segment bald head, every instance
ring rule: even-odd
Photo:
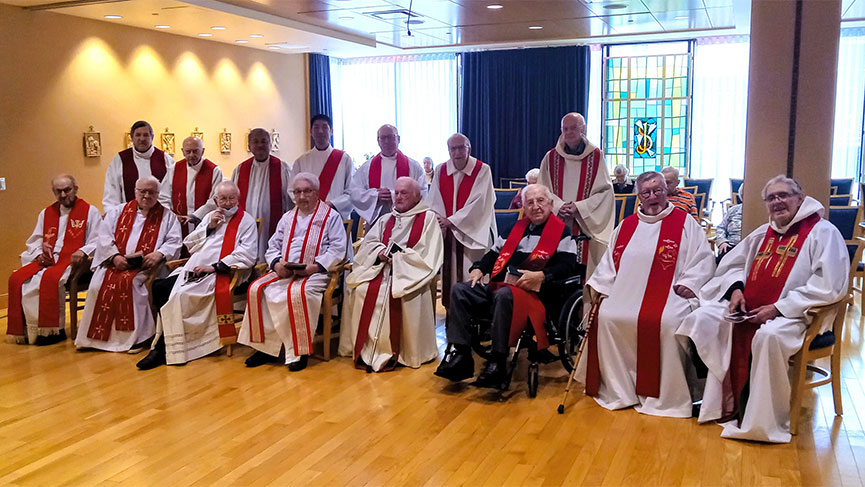
[[[249,132],[248,139],[249,149],[256,161],[264,161],[268,159],[271,151],[271,140],[270,133],[266,130],[262,128],[254,128]]]
[[[385,124],[378,129],[377,134],[377,140],[383,156],[392,157],[396,154],[400,142],[400,138],[396,127],[389,124]]]
[[[661,173],[665,179],[665,183],[668,191],[668,195],[674,195],[677,193],[677,189],[679,182],[679,172],[677,168],[669,166],[662,168]]]
[[[565,115],[561,121],[561,131],[564,142],[567,146],[573,149],[579,145],[586,130],[586,125],[584,117],[580,114],[575,112],[572,112]]]
[[[201,139],[193,136],[185,138],[182,144],[182,152],[187,164],[191,167],[197,165],[202,159],[204,151],[203,143]]]
[[[410,177],[401,177],[396,180],[394,194],[394,207],[398,212],[403,213],[409,210],[418,204],[421,200],[421,190],[417,181]]]
[[[214,199],[218,207],[227,210],[229,210],[237,205],[239,199],[240,191],[236,183],[231,180],[224,180],[216,185],[214,193]]]
[[[54,177],[52,181],[52,191],[57,201],[65,207],[70,208],[73,206],[77,198],[78,187],[75,178],[69,174],[61,174]]]

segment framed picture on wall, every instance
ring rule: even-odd
[[[227,128],[224,128],[223,132],[219,134],[219,138],[220,152],[223,154],[230,154],[231,150],[231,144],[232,140],[231,137],[231,133],[227,132]]]
[[[161,135],[161,140],[162,150],[170,155],[174,156],[175,152],[175,134],[169,131],[168,127],[166,127],[164,132]]]
[[[101,134],[95,131],[93,126],[90,125],[88,131],[83,133],[84,153],[85,157],[99,157],[102,155]]]

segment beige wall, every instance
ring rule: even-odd
[[[206,155],[228,175],[239,162],[249,157],[244,144],[248,128],[259,126],[279,131],[281,139],[279,157],[291,161],[308,146],[305,56],[279,54],[47,12],[30,12],[0,3],[0,142],[4,156],[0,165],[0,177],[5,177],[8,189],[0,193],[0,308],[4,307],[9,274],[21,264],[18,257],[34,225],[38,212],[54,200],[48,185],[52,176],[65,171],[74,174],[79,180],[80,196],[101,208],[104,174],[113,154],[123,148],[123,136],[133,121],[144,118],[153,124],[157,140],[166,127],[176,134],[177,146],[197,126],[204,134]],[[102,158],[84,158],[82,134],[91,125],[102,134],[103,154]],[[231,155],[219,154],[218,135],[225,127],[233,135]]]

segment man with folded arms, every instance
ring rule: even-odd
[[[57,201],[39,213],[35,229],[26,243],[26,250],[21,254],[22,268],[14,272],[9,279],[9,297],[7,339],[19,343],[31,343],[37,345],[47,345],[65,341],[65,284],[71,273],[71,267],[79,264],[94,253],[102,220],[99,210],[77,196],[78,185],[72,175],[59,175],[52,180],[52,190]]]

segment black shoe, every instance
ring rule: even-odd
[[[505,356],[501,356],[492,358],[486,362],[483,370],[478,377],[478,378],[472,385],[479,387],[484,387],[504,390],[507,377],[507,365]]]
[[[153,348],[146,357],[139,361],[136,365],[140,370],[149,370],[166,364],[166,358],[164,350],[157,348]]]
[[[257,367],[263,365],[267,363],[271,363],[276,361],[277,358],[259,351],[257,351],[252,355],[246,359],[245,363],[246,367],[252,368]]]
[[[129,354],[135,354],[139,353],[144,350],[150,348],[155,335],[154,335],[138,343],[133,345],[127,352]]]
[[[37,336],[34,342],[34,345],[39,346],[43,346],[50,345],[62,342],[66,340],[66,335],[65,330],[60,330],[58,334],[56,334],[45,336]]]
[[[302,370],[307,367],[308,359],[308,355],[302,355],[298,361],[288,364],[289,371],[293,372],[297,372]]]
[[[474,362],[470,350],[467,350],[463,347],[450,346],[446,351],[444,356],[434,375],[453,381],[461,381],[473,377],[474,373]]]

